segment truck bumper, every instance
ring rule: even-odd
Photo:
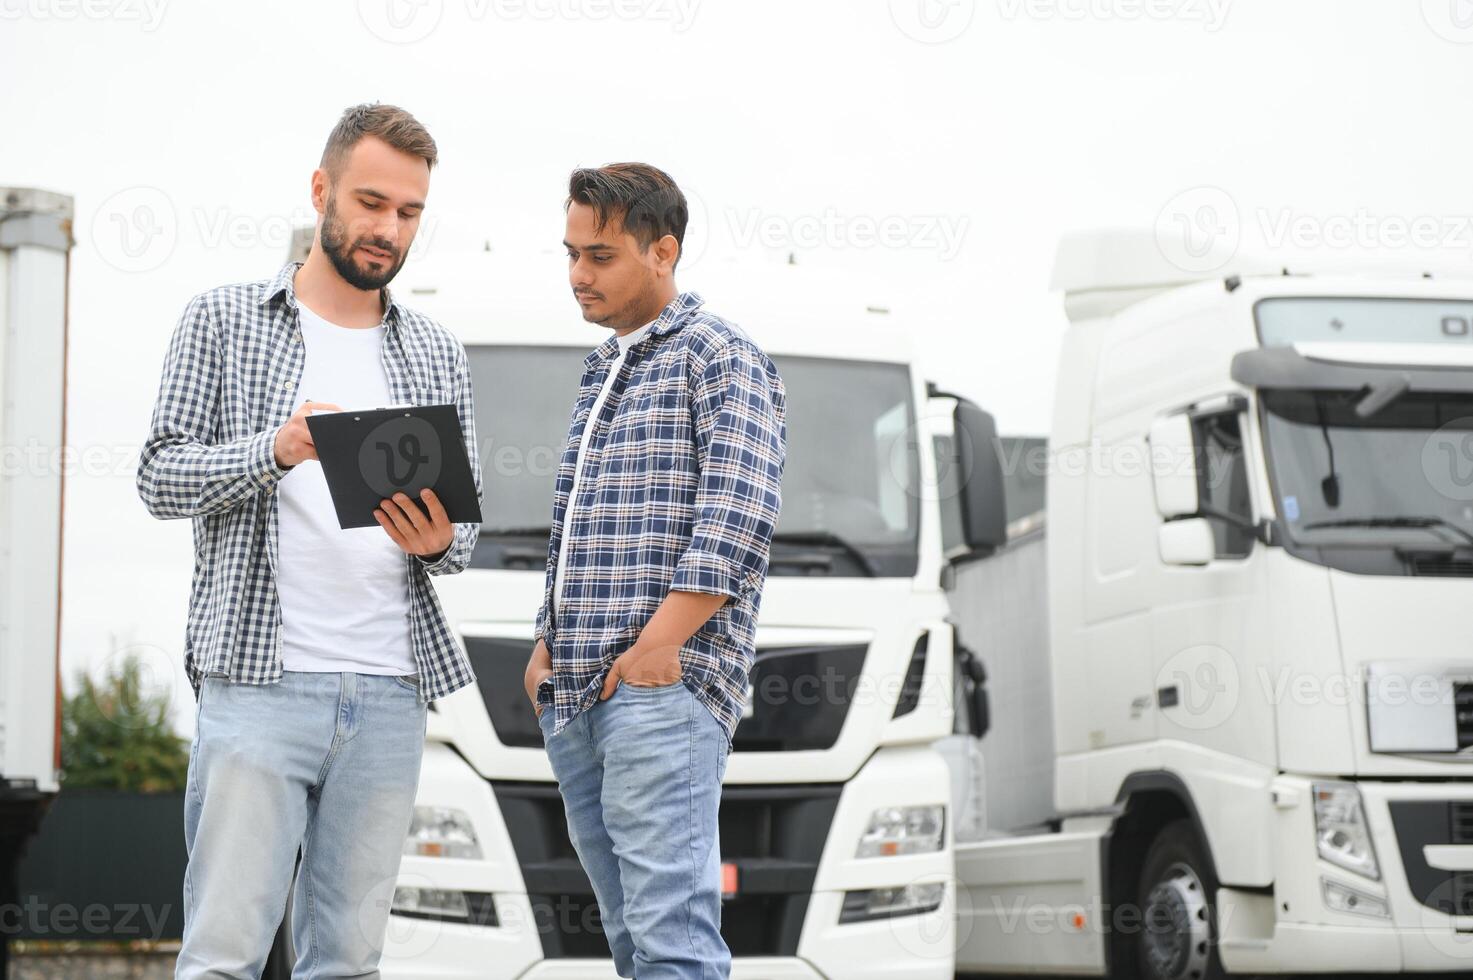
[[[415,961],[396,963],[385,961],[380,975],[386,980],[513,980],[620,980],[611,960],[583,959],[544,960],[520,965],[486,957],[488,952],[482,945],[453,943]],[[825,980],[810,965],[797,958],[734,958],[730,975],[733,980]]]
[[[1473,782],[1401,783],[1362,781],[1357,783],[1380,870],[1379,879],[1365,878],[1319,858],[1316,848],[1311,778],[1283,776],[1274,782],[1279,818],[1277,825],[1278,874],[1271,895],[1224,889],[1218,897],[1222,963],[1231,972],[1302,973],[1446,972],[1466,969],[1473,960],[1473,874],[1439,869],[1437,865],[1473,868],[1473,842],[1454,843],[1453,814],[1473,814]],[[1329,909],[1323,895],[1328,882],[1384,903],[1386,915],[1355,914]]]
[[[823,849],[793,955],[734,955],[731,976],[740,980],[895,980],[952,980],[955,950],[955,894],[949,812],[943,849],[929,853],[879,858],[855,858],[856,845],[877,808],[947,802],[951,783],[944,761],[929,747],[899,747],[880,749],[842,789],[825,837],[820,837]],[[545,957],[540,929],[545,927],[547,896],[541,896],[542,916],[535,914],[498,800],[488,784],[445,749],[427,752],[417,803],[458,809],[471,820],[484,853],[482,860],[405,857],[398,886],[494,894],[497,926],[391,916],[381,971],[385,980],[485,980],[489,978],[561,978],[583,980],[617,977],[611,960],[577,956]],[[941,904],[932,911],[851,923],[840,923],[846,892],[944,881]],[[573,907],[572,919],[559,915],[557,929],[575,933],[588,927],[578,913],[582,905]]]

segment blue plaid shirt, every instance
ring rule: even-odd
[[[271,280],[219,287],[192,298],[179,321],[166,354],[157,402],[136,477],[138,491],[151,516],[162,519],[193,518],[195,564],[186,628],[185,667],[196,692],[204,674],[222,673],[238,683],[269,684],[282,678],[280,611],[275,578],[278,544],[277,484],[290,470],[275,463],[275,434],[305,398],[297,388],[305,361],[292,278],[300,263],[289,263]],[[431,319],[400,305],[387,290],[383,362],[394,404],[456,404],[479,497],[482,483],[475,439],[471,376],[464,348],[451,333]],[[447,624],[429,577],[464,570],[479,534],[478,523],[456,524],[452,546],[432,559],[404,555],[409,590],[411,646],[419,673],[421,701],[437,699],[475,680],[467,658]]]
[[[742,713],[755,646],[755,629],[772,536],[778,520],[786,441],[784,384],[772,362],[740,328],[702,309],[702,298],[688,291],[670,302],[646,334],[629,348],[589,438],[576,508],[564,527],[583,428],[618,350],[618,338],[611,335],[587,357],[556,482],[545,591],[533,634],[546,642],[553,664],[552,683],[537,694],[554,709],[554,735],[596,702],[613,659],[630,648],[671,589],[730,597],[678,652],[684,682],[732,736]],[[561,542],[564,532],[571,534],[563,593],[551,604]]]

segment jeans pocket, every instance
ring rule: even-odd
[[[416,693],[420,691],[419,675],[414,674],[408,675],[392,675],[396,684]]]

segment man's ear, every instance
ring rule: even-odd
[[[331,192],[331,180],[326,170],[319,167],[313,171],[310,184],[310,189],[312,204],[319,216],[325,213],[328,196]]]
[[[668,234],[663,236],[652,245],[655,256],[657,270],[664,275],[673,275],[673,269],[679,256],[680,246],[674,236]]]

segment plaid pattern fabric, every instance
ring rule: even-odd
[[[234,682],[265,685],[281,679],[280,616],[275,577],[278,548],[278,511],[274,487],[289,471],[275,464],[275,434],[309,393],[297,391],[305,359],[292,283],[299,263],[292,262],[270,280],[219,287],[194,297],[185,308],[168,348],[150,431],[136,474],[137,489],[150,515],[162,519],[193,518],[195,565],[186,626],[185,667],[196,692],[204,674],[225,674]],[[399,304],[386,289],[384,363],[394,404],[456,404],[479,497],[482,479],[474,432],[473,396],[468,360],[461,342],[436,322]],[[435,700],[475,680],[472,670],[446,620],[428,576],[457,573],[466,567],[480,530],[478,523],[456,524],[453,545],[433,562],[406,554],[412,647],[420,676],[421,700]]]
[[[740,328],[702,309],[702,298],[686,291],[667,306],[648,332],[628,350],[590,436],[577,504],[567,521],[568,502],[583,429],[619,345],[612,334],[587,357],[556,482],[544,596],[533,634],[545,641],[553,661],[554,734],[596,701],[612,661],[631,646],[670,590],[727,595],[729,599],[684,645],[679,654],[685,681],[732,737],[748,694],[748,677],[755,651],[755,629],[772,537],[778,518],[786,443],[785,390],[775,366]],[[563,592],[553,609],[552,599],[563,532],[571,535]]]

